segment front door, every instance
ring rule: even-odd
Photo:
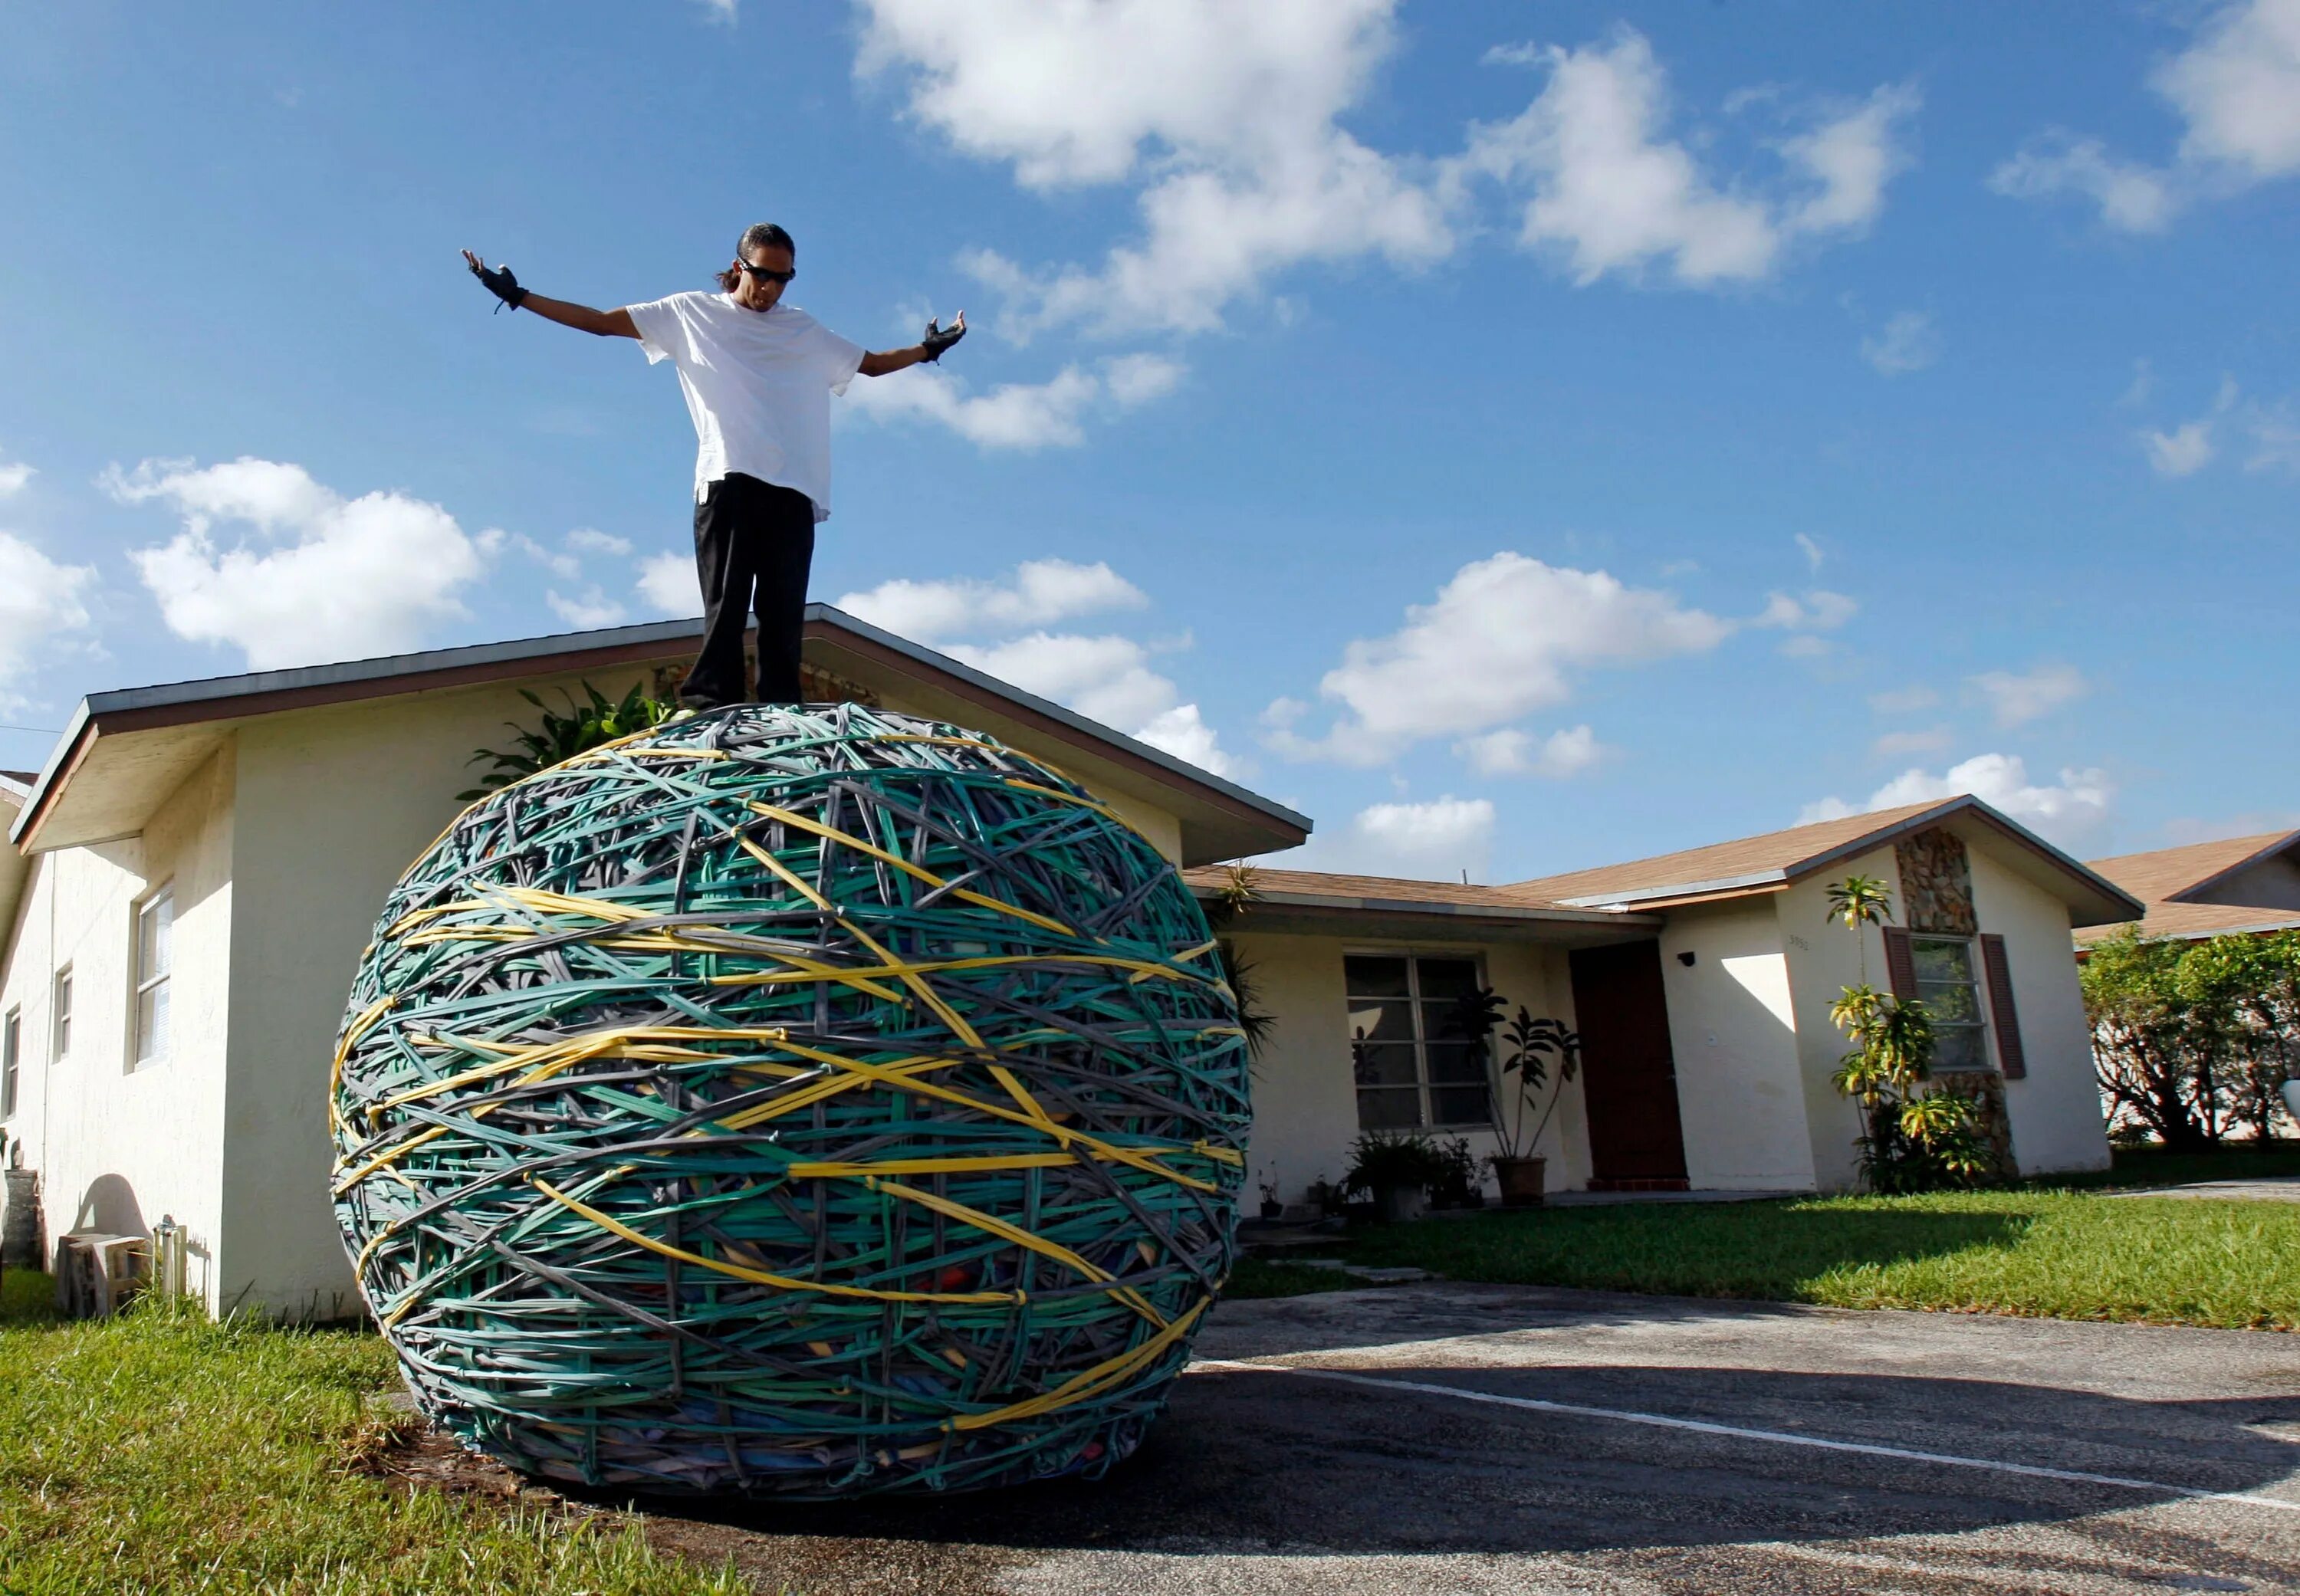
[[[1582,1043],[1583,1076],[1595,1189],[1683,1189],[1687,1174],[1658,943],[1646,941],[1574,951],[1570,960],[1576,1022]]]

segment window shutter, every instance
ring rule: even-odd
[[[2020,1034],[2004,939],[2002,935],[1983,933],[1979,938],[2002,1075],[2008,1079],[2025,1077],[2025,1058]]]
[[[1917,989],[1910,934],[1904,927],[1881,927],[1890,991],[1898,1001],[1916,998]]]

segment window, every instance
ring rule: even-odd
[[[61,1060],[69,1053],[71,1042],[72,985],[72,970],[68,965],[54,977],[52,998],[52,1060]]]
[[[1360,1126],[1368,1130],[1412,1129],[1430,1126],[1487,1126],[1491,1120],[1485,1051],[1455,1018],[1456,1004],[1481,988],[1474,958],[1353,953],[1345,957],[1345,975]]]
[[[16,1110],[19,1087],[21,1028],[21,1010],[11,1010],[0,1024],[0,1121],[12,1118]]]
[[[1923,1002],[1932,1023],[1935,1042],[1933,1068],[1946,1071],[1987,1069],[1990,1063],[1984,1035],[1984,1018],[1976,976],[1973,944],[1970,939],[1912,935],[1910,940],[1916,996]]]
[[[171,968],[173,903],[171,888],[162,888],[144,902],[138,910],[135,955],[136,991],[135,996],[134,1060],[137,1066],[166,1059],[170,1043],[170,973]]]

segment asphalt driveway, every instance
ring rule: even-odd
[[[2300,1341],[2282,1334],[1805,1308],[1517,1288],[1433,1284],[1225,1304],[1212,1321],[1166,1418],[1138,1455],[1105,1482],[936,1501],[804,1507],[659,1505],[646,1525],[656,1543],[715,1562],[730,1555],[764,1590],[809,1592],[1662,1592],[2300,1591]]]

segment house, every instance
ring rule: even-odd
[[[1585,1048],[1582,1077],[1562,1092],[1545,1152],[1549,1189],[1831,1190],[1854,1184],[1857,1115],[1829,1082],[1846,1043],[1827,1018],[1829,1002],[1866,968],[1871,980],[1928,1001],[1938,1021],[1940,1076],[1980,1100],[2007,1161],[2023,1172],[2104,1168],[2109,1156],[2070,941],[2071,929],[2131,919],[2138,904],[2123,891],[1975,798],[1965,796],[1835,820],[1609,867],[1490,887],[1262,869],[1260,899],[1230,928],[1263,1004],[1279,1021],[1256,1071],[1255,1175],[1289,1198],[1314,1179],[1338,1177],[1360,1128],[1418,1128],[1463,1138],[1479,1156],[1495,1148],[1481,1084],[1443,1034],[1446,1002],[1473,983],[1578,1029]],[[1899,923],[1864,940],[1827,920],[1827,886],[1854,873],[1882,878],[1892,891]],[[1191,878],[1211,893],[1221,876],[1200,869]]]
[[[353,1306],[353,1283],[328,1202],[327,1069],[349,980],[388,886],[457,811],[472,752],[534,714],[520,693],[665,686],[685,665],[695,628],[682,621],[102,694],[85,700],[37,778],[0,782],[12,847],[0,854],[0,1127],[41,1178],[45,1250],[72,1229],[142,1236],[164,1217],[186,1230],[189,1284],[211,1304],[326,1318]],[[1827,1084],[1841,1044],[1825,1018],[1829,999],[1859,968],[1856,938],[1822,923],[1826,883],[1856,871],[1886,877],[1910,915],[1870,952],[1874,973],[1971,1016],[1955,1041],[1961,1077],[1994,1109],[2021,1169],[2096,1167],[2107,1158],[2068,943],[2071,928],[2134,917],[2137,901],[1973,799],[1963,798],[1512,886],[1476,887],[1267,869],[1259,900],[1229,927],[1277,1027],[1258,1065],[1254,1172],[1293,1200],[1317,1176],[1338,1177],[1361,1126],[1433,1127],[1492,1147],[1482,1064],[1442,1032],[1446,1006],[1472,986],[1579,1027],[1588,1068],[1562,1098],[1549,1140],[1550,1186],[1812,1188],[1848,1184],[1854,1117]],[[1309,819],[1213,775],[824,605],[809,606],[804,648],[810,694],[970,724],[1058,765],[1094,789],[1212,898],[1225,860],[1276,853],[1307,839]]]
[[[2143,937],[2194,940],[2225,935],[2300,929],[2300,831],[2280,831],[2093,860],[2090,868],[2142,902],[2146,910],[2138,922]],[[2079,945],[2088,945],[2112,933],[2118,927],[2100,927],[2079,932]]]

